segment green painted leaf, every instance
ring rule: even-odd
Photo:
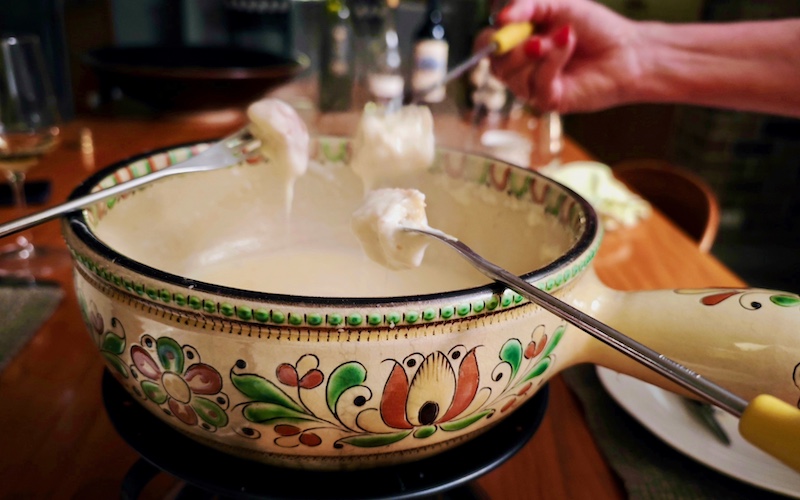
[[[183,374],[184,364],[184,356],[180,345],[175,340],[168,337],[162,337],[157,340],[157,352],[161,365],[166,371],[170,371],[176,373]]]
[[[130,377],[129,376],[127,366],[122,362],[120,358],[113,354],[105,351],[101,351],[101,354],[111,366],[113,366],[116,371],[126,378]]]
[[[248,374],[243,375],[232,373],[231,380],[236,388],[245,395],[254,400],[265,403],[269,403],[279,405],[296,412],[304,413],[304,409],[273,383],[259,376]]]
[[[327,390],[327,403],[330,410],[335,413],[336,404],[343,393],[347,390],[362,384],[365,382],[367,372],[363,365],[357,362],[350,362],[339,366],[332,373],[328,381]]]
[[[565,325],[561,325],[555,329],[542,354],[542,357],[546,357],[550,355],[553,351],[565,333],[566,327]]]
[[[228,417],[225,411],[214,402],[205,398],[199,397],[193,397],[191,403],[191,407],[195,410],[199,417],[207,423],[216,427],[224,427],[228,422]]]
[[[146,380],[141,382],[141,386],[146,396],[152,401],[158,404],[163,404],[167,399],[167,394],[160,385],[155,383],[151,381]]]
[[[509,192],[519,198],[529,192],[531,183],[533,182],[533,177],[528,175],[522,176],[511,176],[509,183]],[[515,182],[521,179],[523,182],[517,186],[514,185],[518,183]]]
[[[455,420],[440,424],[441,429],[449,432],[461,430],[490,415],[494,413],[494,409],[489,409],[468,416],[458,420]]]
[[[532,379],[542,375],[552,363],[552,358],[548,356],[540,359],[540,360],[523,379],[522,382],[528,381]]]
[[[488,161],[483,163],[483,168],[479,177],[478,178],[478,185],[488,185],[489,181],[492,163]]]
[[[770,301],[779,306],[784,307],[790,307],[800,305],[800,297],[788,295],[781,294],[777,295],[770,296]]]
[[[337,443],[344,443],[363,448],[371,448],[389,445],[400,441],[406,437],[411,433],[411,430],[390,434],[375,434],[356,436],[340,439]]]
[[[124,352],[125,348],[125,339],[121,337],[110,331],[107,331],[104,336],[102,342],[102,348],[116,355],[120,355]]]
[[[555,215],[559,215],[561,209],[567,197],[565,193],[557,193],[554,191],[550,191],[551,196],[548,196],[549,202],[545,207],[545,212],[549,214]],[[552,195],[556,195],[554,200]]]
[[[243,410],[243,415],[247,420],[260,423],[277,421],[289,423],[294,423],[302,421],[310,421],[317,420],[312,416],[303,412],[299,412],[281,405],[270,403],[258,402],[254,402],[246,405]]]
[[[417,429],[414,433],[414,437],[419,439],[423,439],[428,437],[432,435],[436,432],[437,428],[438,427],[432,425],[426,426]]]
[[[523,354],[522,343],[517,339],[510,339],[502,346],[500,353],[500,358],[511,365],[512,369],[512,377],[516,375],[519,369]]]

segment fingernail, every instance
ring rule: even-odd
[[[559,48],[563,48],[567,46],[571,32],[571,25],[565,25],[556,32],[553,37],[553,42],[555,46]]]
[[[542,55],[542,41],[540,37],[530,37],[525,43],[523,47],[524,51],[528,58],[533,59],[539,59]]]

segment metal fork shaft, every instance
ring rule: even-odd
[[[87,207],[111,197],[129,192],[142,186],[169,176],[229,167],[254,154],[254,147],[249,151],[242,151],[243,144],[250,142],[252,146],[259,143],[251,143],[255,140],[246,127],[226,137],[201,153],[184,161],[168,167],[105,189],[98,191],[44,210],[0,225],[0,238],[11,235],[77,210]]]
[[[154,172],[142,177],[125,182],[55,206],[50,208],[0,225],[0,238],[17,233],[71,212],[87,207],[111,197],[129,192],[155,180],[174,175],[186,173],[186,170],[173,170],[166,169]]]
[[[405,228],[406,230],[433,237],[452,247],[485,275],[508,286],[544,309],[576,326],[580,329],[695,394],[718,406],[736,417],[740,417],[748,404],[744,399],[705,378],[686,367],[634,340],[620,332],[528,283],[505,269],[488,261],[462,242],[446,235],[413,228]]]
[[[459,77],[467,71],[479,63],[483,58],[487,57],[496,51],[498,47],[497,43],[492,42],[452,69],[438,82],[420,90],[416,91],[411,95],[409,104],[417,104],[421,102],[424,97],[429,93],[436,90],[441,87],[446,85],[451,81]]]

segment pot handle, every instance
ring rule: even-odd
[[[761,289],[739,288],[680,289],[639,292],[622,292],[607,288],[590,268],[572,301],[575,306],[648,347],[691,369],[749,402],[740,416],[739,431],[746,440],[800,472],[800,400],[800,296],[791,293]],[[695,396],[648,368],[590,337],[585,348],[581,350],[574,361],[595,363],[684,395]]]
[[[576,287],[572,301],[574,306],[650,348],[683,365],[725,388],[747,401],[751,401],[760,394],[770,394],[796,406],[800,397],[800,296],[791,293],[759,289],[737,288],[660,290],[637,292],[621,292],[605,287],[591,268]],[[595,363],[682,394],[687,392],[656,373],[599,341],[590,338],[575,361]]]
[[[752,400],[741,416],[738,427],[741,434],[747,441],[778,459],[795,470],[800,472],[800,419],[800,410],[779,399],[769,395],[760,395]]]

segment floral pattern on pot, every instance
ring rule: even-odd
[[[554,349],[558,345],[566,330],[566,324],[561,324],[553,330],[549,339],[543,324],[533,329],[530,341],[523,347],[522,343],[516,339],[510,339],[503,346],[500,353],[501,363],[492,375],[492,379],[499,380],[505,377],[509,381],[502,396],[505,401],[500,411],[505,412],[514,407],[518,400],[530,392],[536,379],[545,373],[555,361]]]
[[[129,373],[125,363],[120,356],[125,352],[126,344],[125,330],[122,324],[115,316],[110,319],[110,329],[106,330],[104,318],[98,311],[94,302],[87,303],[83,295],[79,293],[78,298],[79,305],[83,319],[89,331],[95,334],[93,338],[98,347],[100,353],[112,369],[112,373],[120,380],[129,378]]]
[[[220,374],[213,367],[201,362],[200,357],[196,350],[190,346],[181,346],[174,339],[167,337],[154,338],[145,334],[141,339],[141,344],[132,346],[130,350],[131,372],[139,382],[139,387],[134,387],[138,394],[140,387],[144,399],[159,406],[166,415],[175,417],[182,423],[192,427],[196,426],[212,432],[228,424],[227,410],[229,405],[228,396],[222,392],[223,380]]]
[[[763,294],[763,291],[753,290],[734,289],[716,288],[717,289],[676,290],[676,293],[683,294],[702,294],[701,303],[706,306],[714,306],[724,301],[733,297],[738,297],[739,303],[744,309],[753,310],[759,310],[764,306],[764,302],[760,300],[753,300],[753,296],[759,294]],[[800,295],[785,293],[771,293],[768,298],[769,303],[775,306],[787,308],[800,306]],[[794,368],[791,376],[795,386],[800,390],[800,362]],[[797,403],[797,407],[800,408],[800,397]]]
[[[751,300],[753,296],[760,295],[767,292],[752,289],[748,290],[743,289],[723,288],[713,288],[709,289],[679,289],[675,292],[679,294],[702,295],[701,303],[706,306],[713,306],[733,297],[738,297],[739,302],[743,308],[751,310],[756,310],[761,308],[765,304],[761,301],[757,300]],[[780,307],[795,307],[800,306],[800,295],[785,293],[771,293],[768,298],[770,304]]]
[[[497,354],[499,361],[489,375],[481,375],[477,354],[481,346],[456,345],[447,352],[412,353],[401,360],[386,359],[392,365],[381,394],[375,396],[367,385],[368,371],[361,363],[354,361],[342,363],[327,375],[320,370],[318,356],[309,353],[302,356],[294,364],[282,363],[276,368],[274,381],[256,373],[247,373],[247,362],[240,359],[230,371],[231,382],[248,400],[236,405],[245,421],[252,423],[236,430],[240,435],[256,439],[262,436],[261,425],[271,428],[275,444],[284,448],[328,446],[339,449],[349,446],[360,448],[384,447],[408,439],[423,440],[438,432],[453,432],[465,430],[480,421],[508,411],[530,393],[535,384],[544,382],[542,376],[555,362],[554,350],[567,328],[562,323],[547,336],[544,324],[534,328],[527,343],[515,338],[506,342]]]

